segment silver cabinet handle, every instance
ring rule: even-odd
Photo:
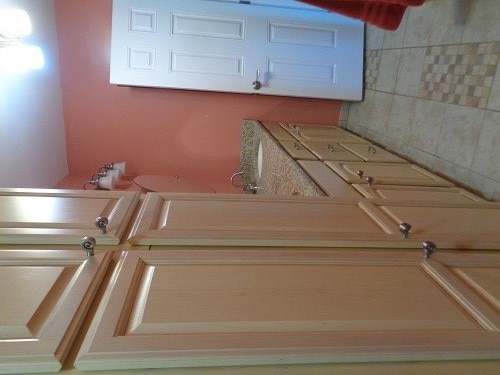
[[[99,216],[96,220],[95,223],[96,227],[100,229],[102,233],[102,234],[106,234],[107,230],[107,227],[109,223],[109,219],[108,218],[103,216]]]
[[[373,177],[368,176],[366,177],[365,178],[365,179],[368,185],[371,186],[372,186],[374,178],[373,180]]]
[[[411,225],[405,222],[402,222],[399,226],[399,230],[403,238],[408,238],[410,230],[411,230]]]
[[[437,248],[435,244],[433,242],[429,241],[425,241],[422,243],[422,247],[424,254],[424,259],[429,259],[431,254],[435,252],[436,252]]]
[[[96,241],[94,237],[84,237],[81,241],[80,245],[83,250],[87,252],[87,256],[89,257],[94,255],[94,248],[96,244]]]
[[[259,82],[260,72],[258,69],[256,72],[256,77],[255,81],[252,82],[252,88],[255,90],[259,90],[261,87],[262,86],[260,80]]]
[[[364,174],[364,171],[360,170],[359,169],[356,173],[360,179],[362,179]]]

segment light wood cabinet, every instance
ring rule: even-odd
[[[357,155],[365,161],[370,162],[378,162],[401,163],[408,163],[408,161],[382,148],[372,144],[348,143],[340,143],[341,146],[352,152]]]
[[[436,241],[441,248],[500,249],[500,233],[497,226],[500,221],[500,203],[453,204],[402,202],[384,200],[312,198],[280,198],[253,196],[149,193],[131,233],[130,242],[134,245],[193,245],[226,246],[275,246],[362,247],[368,245],[376,247],[419,248],[424,240]],[[400,228],[401,223],[410,223],[411,229],[407,238],[403,238]]]
[[[311,177],[318,185],[321,189],[327,193],[327,195],[336,198],[344,198],[361,199],[361,194],[348,183],[334,172],[324,163],[320,161],[299,160],[298,163]]]
[[[428,186],[440,186],[453,187],[453,183],[435,174],[416,165],[411,164],[395,163],[354,162],[343,162],[325,161],[326,164],[349,183],[368,183],[367,178],[371,178],[372,184],[389,185],[405,185]]]
[[[37,250],[20,250],[0,251],[0,373],[54,372],[59,370],[71,347],[96,291],[107,269],[112,253],[99,253],[89,259],[84,252],[57,250]]]
[[[359,250],[319,250],[283,249],[271,252],[267,251],[212,248],[208,251],[179,249],[143,252],[124,252],[109,284],[76,360],[76,367],[85,370],[136,368],[216,366],[353,362],[443,361],[450,360],[499,359],[500,351],[498,300],[500,293],[499,254],[446,254],[442,259],[435,254],[425,261],[418,252]]]
[[[454,204],[459,203],[484,202],[486,201],[478,196],[464,189],[453,187],[437,187],[415,186],[387,185],[351,184],[351,186],[361,193],[365,197],[370,198],[385,199],[401,201],[430,201]]]
[[[279,143],[283,148],[293,159],[298,160],[296,159],[305,160],[318,160],[318,158],[303,145],[296,140],[292,141],[284,140],[280,140]]]
[[[362,162],[363,159],[340,145],[336,143],[328,141],[316,140],[303,140],[302,143],[306,147],[321,160],[326,161],[326,160],[343,161],[355,161]]]
[[[357,143],[370,144],[370,142],[339,127],[335,126],[321,126],[314,127],[309,125],[293,124],[286,123],[281,126],[298,140],[302,142],[303,141],[319,140],[320,141],[328,141],[332,143],[346,142],[347,143]]]
[[[139,198],[138,192],[110,191],[57,190],[45,189],[0,189],[0,244],[67,244],[78,245],[83,237],[88,236],[95,237],[99,245],[119,245]],[[105,234],[95,224],[97,217],[104,217],[108,219],[108,223]]]

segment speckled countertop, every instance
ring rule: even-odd
[[[242,184],[254,183],[258,186],[257,194],[261,194],[287,196],[324,196],[325,194],[307,174],[303,170],[281,147],[276,141],[258,121],[254,120],[243,120],[240,161],[241,180]],[[260,178],[258,175],[258,155],[259,145],[262,141],[262,172]]]

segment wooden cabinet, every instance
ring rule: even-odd
[[[308,160],[317,160],[318,158],[306,148],[306,147],[296,140],[292,141],[286,140],[280,140],[279,143],[293,159]]]
[[[321,160],[326,161],[326,160],[343,161],[355,161],[362,162],[363,159],[340,145],[337,143],[321,140],[303,140],[302,143],[306,147]]]
[[[130,242],[135,245],[279,246],[360,247],[368,245],[378,247],[418,248],[425,239],[435,241],[441,248],[500,249],[500,233],[497,226],[500,221],[500,203],[451,204],[398,202],[385,200],[310,198],[280,198],[253,196],[149,193],[131,233]],[[403,238],[399,228],[401,223],[409,223],[411,227],[408,238]]]
[[[138,201],[138,192],[104,191],[54,190],[48,189],[0,189],[0,244],[67,244],[78,245],[83,237],[92,236],[96,238],[98,244],[107,245],[116,245],[120,242]],[[95,225],[97,217],[105,217],[109,222],[104,233]]]
[[[388,185],[404,185],[427,186],[442,186],[451,187],[455,185],[451,182],[440,177],[435,174],[416,165],[399,163],[383,163],[361,162],[342,162],[326,161],[325,163],[334,171],[349,183],[368,183],[367,177],[370,177],[373,184]]]
[[[339,127],[335,126],[320,126],[314,127],[309,125],[293,124],[286,123],[282,124],[283,128],[300,141],[312,141],[310,140],[328,141],[332,143],[346,142],[347,143],[360,143],[369,144],[370,142]]]
[[[327,195],[336,198],[345,198],[360,199],[361,195],[352,185],[348,183],[334,172],[324,163],[320,161],[299,160],[298,163],[311,177],[321,189],[327,193]]]
[[[486,201],[478,196],[464,189],[453,187],[437,187],[415,186],[386,185],[351,184],[351,186],[361,193],[364,196],[368,198],[387,199],[401,201],[426,201],[448,203],[452,204],[459,203],[484,202]]]
[[[57,250],[18,250],[0,251],[0,299],[1,303],[0,314],[0,373],[21,373],[58,371],[67,356],[84,318],[110,262],[112,253],[100,253],[88,259],[84,252]]]
[[[408,163],[408,161],[402,158],[397,156],[392,153],[377,146],[372,144],[348,143],[340,143],[341,146],[352,152],[357,155],[365,161],[372,162],[378,162],[401,163]]]
[[[87,370],[132,368],[181,367],[351,362],[443,361],[450,360],[498,359],[500,351],[498,300],[500,292],[500,261],[498,253],[462,255],[448,254],[442,259],[435,254],[425,261],[418,252],[359,250],[322,250],[282,249],[278,251],[227,249],[213,248],[207,251],[178,249],[143,252],[124,252],[109,284],[76,360],[76,368]]]

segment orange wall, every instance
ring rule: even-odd
[[[219,192],[237,192],[229,183],[229,177],[239,169],[241,120],[245,118],[316,123],[321,124],[337,124],[342,103],[338,101],[177,90],[122,87],[109,84],[109,64],[111,28],[112,0],[55,0],[56,19],[58,35],[63,103],[69,170],[70,176],[90,176],[101,166],[108,162],[126,160],[132,174],[177,174],[182,177],[199,179],[213,186]]]

